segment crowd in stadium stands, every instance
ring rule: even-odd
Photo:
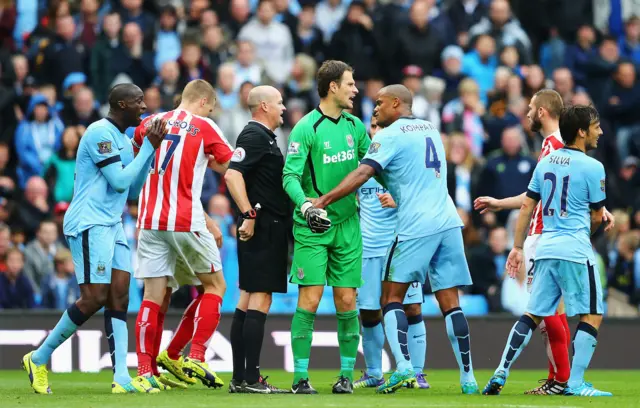
[[[595,104],[601,115],[604,136],[594,154],[607,171],[607,207],[616,215],[616,229],[592,236],[610,307],[614,298],[637,315],[640,302],[640,107],[640,1],[629,0],[264,0],[0,0],[0,282],[0,308],[65,308],[79,295],[72,260],[61,232],[62,220],[73,194],[75,153],[86,126],[107,114],[107,90],[116,83],[133,82],[144,90],[149,113],[172,109],[174,97],[190,79],[203,78],[216,85],[219,101],[214,117],[232,146],[250,116],[245,99],[255,84],[273,84],[282,90],[287,108],[285,125],[278,133],[278,145],[286,154],[287,134],[295,123],[319,102],[314,81],[315,70],[324,59],[340,59],[353,65],[360,92],[353,112],[369,125],[376,93],[383,85],[400,81],[416,93],[412,113],[440,127],[447,149],[449,191],[465,223],[464,237],[474,285],[464,289],[463,306],[468,314],[505,311],[522,314],[528,298],[524,279],[505,279],[505,261],[512,241],[516,212],[480,215],[472,209],[473,198],[482,195],[509,197],[526,191],[543,137],[530,131],[526,115],[531,95],[548,86],[560,92],[566,104]],[[223,267],[229,290],[222,309],[233,310],[237,297],[237,269],[234,211],[223,181],[209,169],[202,196],[205,207],[224,230]],[[125,210],[124,223],[131,246],[135,249],[137,205],[131,202]],[[274,312],[292,312],[295,308],[295,286],[290,294],[274,299]],[[174,295],[173,306],[184,307],[195,293],[195,288],[184,288]],[[132,284],[131,311],[140,304],[140,286]]]

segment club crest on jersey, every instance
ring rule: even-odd
[[[600,187],[602,192],[605,192],[606,189],[605,184],[605,179],[602,179],[600,182]]]
[[[377,153],[381,144],[377,142],[374,142],[370,144],[368,151],[369,154],[373,154]]]
[[[346,137],[347,143],[349,147],[354,147],[354,142],[353,138],[351,134],[348,134]]]
[[[232,156],[231,161],[234,162],[241,162],[245,159],[246,155],[246,151],[241,147],[237,147],[239,148],[236,148]]]
[[[97,143],[98,147],[98,150],[99,154],[105,154],[112,153],[112,142],[110,141],[102,141],[104,142],[99,142]]]
[[[304,272],[303,268],[298,268],[297,271],[297,275],[298,279],[301,279],[301,281],[304,277]]]
[[[100,275],[104,275],[106,270],[106,267],[104,263],[103,262],[99,262],[97,266],[97,274]]]
[[[288,153],[291,154],[298,154],[299,152],[300,143],[295,142],[291,142],[288,148]]]

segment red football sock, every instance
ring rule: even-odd
[[[220,317],[220,309],[222,301],[221,297],[215,294],[205,293],[202,297],[200,304],[197,309],[194,321],[195,325],[189,358],[199,361],[204,361],[206,349],[219,323]]]
[[[138,376],[153,374],[152,364],[157,332],[158,314],[161,306],[148,300],[143,300],[138,313],[136,321],[136,349],[138,360]]]
[[[160,311],[159,310],[157,318],[157,329],[154,346],[152,359],[151,364],[154,375],[159,376],[160,374],[158,368],[156,359],[157,359],[160,349],[162,338],[164,324],[165,314]]]
[[[570,366],[565,328],[559,315],[544,317],[544,319],[552,355],[555,365],[556,370],[555,377],[556,381],[561,382],[567,382],[570,374]]]
[[[202,298],[202,295],[200,295],[192,301],[186,309],[173,337],[167,349],[168,355],[172,360],[177,360],[188,343],[192,339],[194,332],[194,320],[196,311]]]
[[[570,350],[572,345],[572,340],[570,327],[568,321],[567,316],[566,314],[562,314],[558,317],[561,319],[565,329],[567,344],[567,349]]]

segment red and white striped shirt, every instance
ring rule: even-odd
[[[155,117],[167,120],[169,130],[161,146],[156,150],[147,179],[140,194],[137,227],[143,229],[183,232],[201,231],[206,228],[201,197],[204,176],[208,165],[210,155],[220,164],[229,161],[233,154],[233,149],[213,120],[195,115],[180,109],[150,116],[144,119],[135,131],[133,141],[134,148],[142,145],[145,131]]]
[[[538,162],[554,151],[564,147],[564,143],[561,137],[559,130],[556,130],[544,139],[541,151],[538,160]],[[534,210],[529,229],[529,235],[537,235],[541,234],[543,229],[542,204],[540,201]]]

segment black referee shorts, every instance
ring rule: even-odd
[[[286,219],[276,217],[262,210],[257,217],[253,237],[248,241],[240,241],[238,232],[237,246],[239,269],[239,289],[252,293],[287,293],[287,272],[289,224]],[[242,225],[243,220],[239,219],[237,224],[238,228]]]

